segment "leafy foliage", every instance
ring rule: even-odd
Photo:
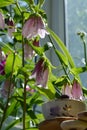
[[[79,74],[87,71],[87,66],[77,68],[68,50],[65,45],[57,35],[49,27],[48,29],[48,24],[47,17],[45,12],[42,8],[45,1],[44,0],[40,0],[36,2],[33,0],[0,0],[0,11],[2,20],[0,23],[1,24],[5,25],[4,29],[1,28],[0,33],[0,68],[0,123],[0,129],[3,130],[15,129],[19,126],[23,130],[27,129],[36,130],[38,129],[38,125],[44,118],[42,113],[41,106],[46,100],[51,100],[57,98],[62,95],[61,88],[68,82],[72,84],[73,79],[77,77],[79,81]],[[58,58],[58,63],[60,60],[60,65],[58,66],[53,65],[46,55],[47,52],[52,50],[50,49],[54,50],[54,51]],[[39,45],[41,38],[45,39],[45,35],[49,36],[47,40],[43,45]],[[54,69],[58,71],[58,69],[64,73],[59,76],[54,75],[53,72]],[[57,46],[61,49],[57,50],[53,41],[56,41]],[[87,95],[87,90],[83,88],[84,95]],[[32,22],[30,27],[28,22]],[[1,73],[4,68],[4,74]],[[24,25],[26,27],[23,29]]]

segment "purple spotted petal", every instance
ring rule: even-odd
[[[62,94],[64,95],[68,95],[70,99],[71,97],[72,99],[72,92],[71,94],[72,89],[72,85],[71,85],[67,83],[66,86],[65,84],[62,90]]]
[[[72,88],[72,95],[74,99],[82,100],[83,98],[83,94],[82,89],[79,82],[75,80],[74,80]]]
[[[8,21],[6,22],[7,24],[8,35],[12,38],[13,34],[15,31],[15,25],[13,19],[10,18],[6,20]]]
[[[45,70],[37,74],[36,79],[37,86],[38,85],[42,85],[40,86],[45,87],[47,83],[48,79],[49,69],[47,67]]]
[[[34,78],[36,80],[36,84],[39,85],[43,86],[41,87],[46,87],[47,82],[49,73],[49,71],[48,67],[45,66],[44,59],[40,59],[36,65],[32,73],[31,78]]]
[[[41,18],[42,17],[36,16],[31,16],[25,23],[22,30],[22,34],[25,38],[30,39],[34,37],[37,37],[38,35],[42,38],[46,37],[45,36],[45,34],[47,34],[47,32],[45,28],[45,25]]]
[[[10,86],[10,80],[8,79],[5,80],[7,81],[4,81],[1,91],[2,98],[3,97],[7,97],[8,96],[8,92],[10,92],[10,96],[13,92],[14,86],[13,82]]]
[[[0,74],[2,75],[6,74],[5,73],[4,69],[6,61],[2,61],[1,63],[0,61]]]

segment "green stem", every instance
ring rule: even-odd
[[[23,94],[24,98],[23,111],[23,130],[27,129],[26,128],[26,122],[25,124],[26,118],[26,80],[25,78],[24,89],[24,93]],[[24,19],[24,13],[21,9],[18,3],[18,0],[15,2],[17,3],[15,3],[18,9],[21,14],[22,20],[22,27],[23,29]],[[24,67],[25,66],[24,61],[24,39],[22,35],[22,67]]]
[[[83,40],[84,50],[84,56],[86,65],[87,67],[87,61],[86,50],[86,44],[84,39],[81,40]]]
[[[27,83],[26,78],[25,76],[24,89],[24,93],[23,97],[24,95],[24,99],[23,112],[23,130],[27,129],[26,128],[26,85]],[[25,65],[24,60],[24,39],[22,35],[22,67],[26,66]],[[23,28],[24,19],[23,12],[22,15],[22,26]]]
[[[22,35],[22,67],[24,67],[24,39]]]
[[[16,0],[15,4],[17,7],[20,13],[21,15],[22,13],[22,11],[18,3],[18,0]]]
[[[23,111],[23,130],[26,130],[26,121],[25,123],[26,119],[26,88],[27,82],[25,77],[24,90],[24,98]]]
[[[22,35],[22,65],[24,68],[24,39]],[[23,29],[24,19],[24,13],[22,13],[22,27]]]
[[[24,89],[24,93],[23,94],[24,98],[23,111],[23,130],[27,129],[26,128],[26,122],[25,124],[26,118],[26,86],[27,82],[25,77]],[[24,13],[21,9],[18,3],[18,0],[15,2],[17,3],[15,3],[18,9],[21,14],[22,20],[22,27],[23,29],[24,19]],[[24,67],[25,66],[24,61],[24,39],[22,35],[22,67]]]
[[[60,60],[64,73],[66,73],[64,74],[68,76],[67,77],[70,81],[70,79],[69,75],[68,75],[66,70],[65,67],[61,61]],[[53,42],[50,36],[48,34],[49,39],[53,46],[55,52],[56,54],[56,47],[55,47]]]
[[[83,43],[84,49],[84,56],[86,67],[87,65],[87,60],[86,47],[86,43],[84,37],[85,37],[85,33],[83,32],[78,32],[77,34],[79,35]]]

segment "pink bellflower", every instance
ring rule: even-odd
[[[3,51],[0,49],[0,74],[3,75],[5,74],[5,70],[4,70],[6,62],[6,57]]]
[[[2,29],[2,31],[5,27],[5,23],[4,18],[1,12],[0,13],[0,29]]]
[[[5,61],[1,61],[0,64],[0,73],[1,75],[5,75],[5,69],[4,71],[6,61],[4,60]]]
[[[75,99],[80,100],[78,99],[83,100],[83,93],[80,83],[76,80],[73,81],[72,89],[71,94],[72,92],[72,98]]]
[[[82,89],[80,83],[76,80],[74,80],[72,85],[67,84],[63,87],[62,92],[63,95],[68,95],[70,99],[81,100],[83,100],[84,99]]]
[[[22,36],[23,34],[24,38],[31,39],[34,37],[40,36],[40,38],[44,38],[46,33],[47,35],[48,33],[46,30],[46,26],[41,17],[39,16],[33,16],[35,15],[29,17],[29,18],[25,23],[22,30]]]
[[[66,83],[62,89],[62,94],[65,95],[69,96],[69,98],[72,98],[72,92],[71,94],[72,89],[72,85],[68,83],[67,84]]]
[[[9,18],[7,21],[7,26],[8,34],[12,39],[13,34],[15,31],[15,25],[13,19]]]
[[[1,91],[1,92],[2,97],[8,97],[8,93],[11,93],[9,94],[10,96],[13,92],[14,84],[9,82],[11,81],[8,79],[6,79],[3,84]]]
[[[36,85],[43,87],[46,87],[47,81],[48,81],[49,69],[46,65],[46,63],[45,63],[43,58],[41,58],[37,63],[33,71],[31,76],[30,77],[30,78],[34,78],[36,81]]]

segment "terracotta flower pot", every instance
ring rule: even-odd
[[[75,117],[78,115],[76,114],[82,111],[85,111],[86,109],[86,104],[84,102],[76,100],[65,98],[61,99],[58,99],[47,102],[42,105],[42,112],[46,120],[47,119],[52,119],[56,117],[66,116],[67,117]]]

